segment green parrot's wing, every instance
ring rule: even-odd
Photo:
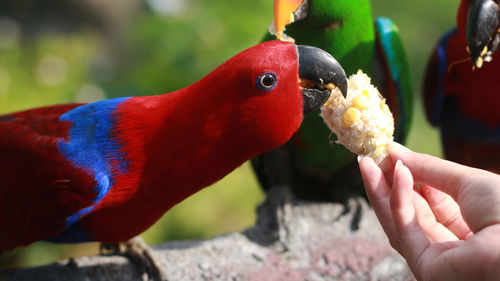
[[[378,77],[386,77],[383,89],[379,89],[383,95],[387,98],[387,102],[393,112],[396,122],[395,140],[399,142],[404,142],[407,138],[412,118],[413,108],[413,91],[408,63],[402,42],[397,27],[389,18],[376,18],[375,25],[378,57],[380,62],[377,66],[382,73]]]

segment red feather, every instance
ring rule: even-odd
[[[29,244],[35,241],[54,237],[65,229],[65,220],[69,215],[90,204],[95,197],[95,193],[91,188],[94,184],[93,179],[81,171],[73,168],[59,153],[57,149],[57,139],[66,137],[69,124],[57,121],[60,115],[79,105],[77,104],[47,107],[0,116],[0,177],[3,181],[0,185],[0,227],[1,231],[0,252],[9,250],[15,247]]]
[[[457,15],[457,19],[458,35],[451,37],[446,49],[449,68],[443,80],[444,90],[445,95],[456,95],[461,111],[467,116],[482,122],[489,124],[492,128],[500,126],[500,115],[497,110],[500,108],[500,84],[498,78],[498,73],[500,73],[500,52],[494,52],[492,62],[485,62],[482,68],[474,69],[470,60],[463,61],[470,56],[466,51],[466,31],[467,9],[471,0],[462,0]]]
[[[500,82],[497,77],[500,72],[500,52],[494,52],[492,62],[485,62],[481,68],[474,69],[466,49],[466,28],[467,14],[470,0],[462,0],[457,13],[457,30],[444,37],[430,59],[426,72],[424,83],[424,100],[427,117],[432,124],[441,127],[444,152],[447,159],[467,165],[490,170],[496,172],[500,172],[500,167],[498,159],[500,155],[500,115],[497,111],[500,107]],[[440,66],[445,60],[446,64]]]
[[[259,45],[227,61],[200,81],[185,89],[166,95],[132,98],[123,103],[119,109],[120,120],[117,133],[126,145],[123,149],[129,159],[135,160],[128,166],[130,171],[126,177],[118,177],[115,186],[94,211],[81,221],[82,228],[91,229],[94,238],[101,241],[114,242],[128,239],[145,230],[173,206],[202,188],[215,182],[253,156],[277,147],[289,139],[301,124],[303,102],[298,85],[298,66],[295,45],[272,42]],[[277,73],[279,81],[275,89],[269,92],[256,90],[256,81],[258,76],[268,71]],[[241,65],[252,65],[247,71],[237,71]]]
[[[58,151],[58,141],[72,142],[69,129],[74,118],[70,116],[60,121],[60,116],[79,105],[70,105],[41,108],[0,117],[0,175],[4,183],[0,190],[0,252],[40,240],[53,238],[65,230],[67,217],[93,204],[90,212],[84,212],[70,229],[82,231],[92,239],[104,242],[121,242],[136,236],[149,227],[170,208],[198,190],[215,182],[253,156],[275,148],[286,142],[299,127],[303,117],[303,101],[298,82],[298,65],[296,48],[294,44],[274,41],[260,44],[237,55],[220,66],[201,80],[187,88],[165,95],[129,98],[117,104],[113,112],[113,127],[109,135],[119,148],[117,154],[126,160],[126,170],[117,171],[118,163],[111,162],[110,188],[101,200],[96,200],[96,184],[91,169],[76,168]],[[274,89],[267,91],[257,88],[257,78],[265,72],[275,73],[278,81]],[[86,134],[87,129],[93,132],[100,129],[91,123],[91,127],[75,133]],[[100,114],[91,107],[89,111],[81,110],[77,114]],[[74,146],[67,149],[73,153]]]

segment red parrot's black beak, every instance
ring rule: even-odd
[[[467,19],[466,35],[467,41],[467,50],[472,60],[474,67],[481,68],[485,60],[487,62],[492,60],[491,56],[498,48],[500,41],[500,36],[498,32],[500,20],[499,7],[496,0],[472,0],[468,10]]]
[[[299,45],[297,47],[299,66],[299,77],[301,81],[302,92],[304,100],[304,114],[317,110],[327,101],[330,96],[332,88],[338,88],[345,97],[347,93],[347,80],[345,72],[341,65],[333,56],[319,48],[309,46]]]

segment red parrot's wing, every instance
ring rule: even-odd
[[[437,126],[441,122],[444,98],[444,87],[443,80],[448,71],[448,66],[449,64],[446,51],[449,41],[452,36],[456,36],[457,32],[456,27],[447,32],[441,39],[434,51],[429,61],[424,75],[423,92],[423,98],[427,119],[432,125]]]
[[[52,238],[64,230],[67,217],[90,204],[96,196],[96,192],[90,187],[95,185],[94,180],[81,170],[75,168],[58,152],[57,143],[59,139],[66,138],[70,124],[59,121],[59,116],[79,105],[76,104],[40,108],[7,115],[0,116],[0,177],[2,181],[0,185],[0,253],[19,246],[27,245],[35,241]]]

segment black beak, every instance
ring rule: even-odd
[[[484,61],[491,61],[491,56],[498,48],[500,41],[500,37],[498,34],[498,30],[500,19],[498,4],[492,0],[472,0],[468,10],[467,19],[466,35],[467,39],[467,50],[472,60],[474,66],[478,68],[482,67]]]
[[[345,97],[347,93],[347,78],[344,70],[337,60],[333,56],[319,48],[309,46],[299,45],[296,46],[299,60],[299,75],[300,77],[304,102],[304,114],[317,110],[327,101],[330,96],[331,90],[338,87]]]

